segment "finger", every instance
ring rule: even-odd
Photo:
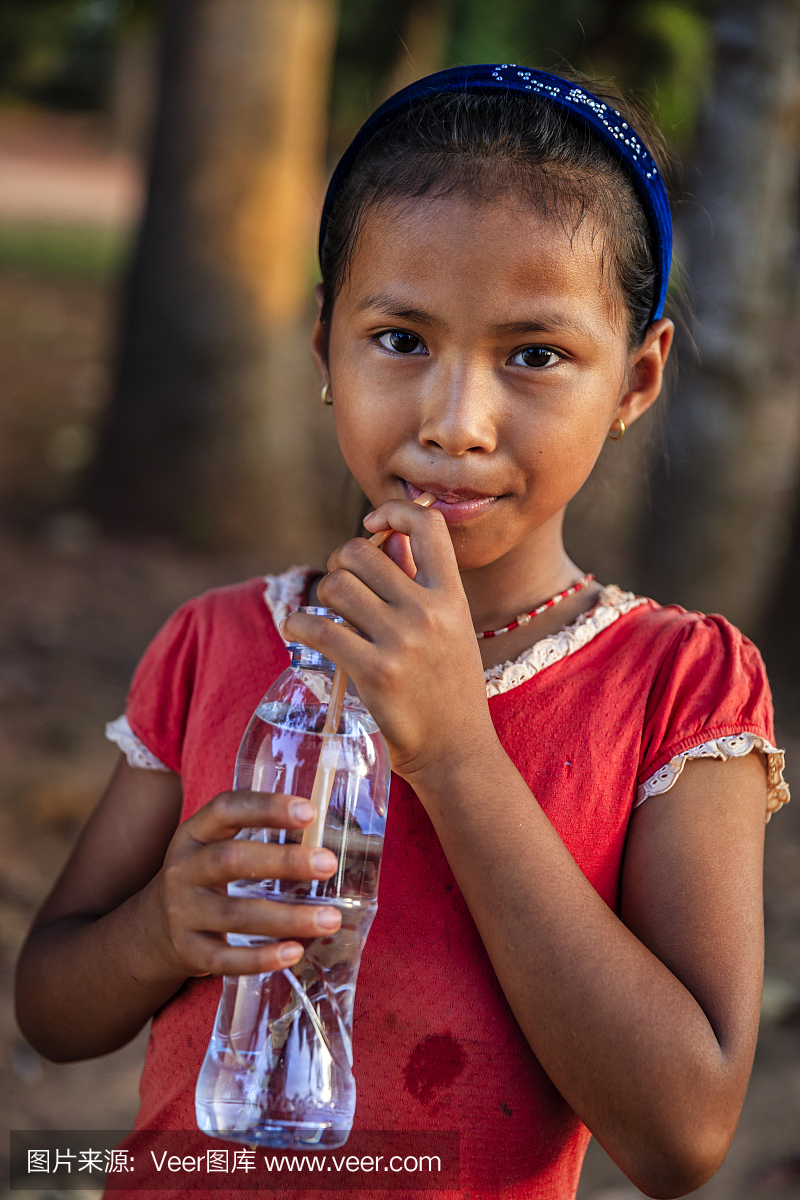
[[[305,881],[328,879],[338,867],[336,857],[330,850],[294,844],[267,843],[243,840],[228,840],[209,843],[193,855],[186,876],[190,883],[204,887],[222,887],[235,880],[268,880],[275,879]]]
[[[299,612],[286,619],[284,636],[290,636],[319,651],[355,679],[373,667],[378,647],[385,647],[397,631],[397,624],[401,611],[412,624],[417,622],[425,593],[392,563],[384,558],[383,569],[392,572],[394,587],[380,587],[383,592],[401,592],[403,588],[410,589],[408,596],[391,595],[387,604],[352,573],[340,569],[331,576],[321,599],[347,619],[359,632],[321,617]]]
[[[253,947],[231,947],[223,936],[198,933],[189,940],[189,951],[185,957],[193,966],[192,973],[196,975],[253,975],[282,970],[299,962],[305,952],[303,945],[293,941],[280,941]]]
[[[437,509],[423,509],[409,501],[394,500],[384,503],[364,520],[365,527],[372,533],[388,528],[410,537],[412,557],[417,567],[416,582],[428,588],[448,584],[458,572],[451,540],[444,517]]]
[[[312,822],[316,814],[308,799],[291,795],[264,793],[239,790],[221,793],[182,824],[179,832],[202,843],[232,839],[242,828],[303,829]]]
[[[197,891],[192,916],[192,923],[196,929],[205,932],[233,933],[266,936],[279,940],[309,938],[330,935],[338,930],[342,920],[340,911],[332,904],[322,905],[277,902],[266,898],[248,897],[232,897],[212,891]]]
[[[421,599],[420,591],[402,570],[382,552],[377,551],[361,538],[341,547],[331,555],[329,573],[319,584],[319,599],[343,617],[363,635],[372,636],[370,622],[385,620],[389,612],[387,605],[406,604]],[[393,534],[391,541],[396,536],[408,545],[408,537]]]
[[[355,680],[363,677],[363,673],[373,669],[376,657],[380,658],[381,652],[378,648],[381,640],[380,629],[385,627],[378,619],[366,620],[359,614],[350,613],[351,624],[360,626],[365,636],[324,618],[312,618],[310,614],[296,613],[285,621],[285,636],[299,641],[315,649],[343,669],[347,675]],[[384,605],[387,613],[386,622],[388,626],[392,610],[388,605]]]
[[[366,605],[366,612],[378,613],[382,606],[375,600],[391,603],[403,596],[411,595],[409,580],[384,553],[362,538],[349,541],[336,549],[330,556],[328,562],[328,574],[319,582],[318,596],[343,616],[346,615],[336,606],[340,600],[347,601],[352,594],[357,603]]]
[[[342,571],[347,572],[361,580],[376,595],[390,604],[409,602],[420,598],[419,588],[413,586],[417,568],[412,556],[410,542],[407,535],[388,530],[388,538],[379,552],[370,541],[358,538],[352,539],[338,547],[330,556],[327,564],[329,573],[319,584],[319,595],[344,616],[348,615],[339,607],[340,598],[346,602],[347,592],[342,593],[335,590],[339,582],[337,575]],[[355,614],[349,620],[364,633],[365,627]],[[379,607],[375,611],[378,616],[381,611]],[[357,597],[359,604],[364,597]]]
[[[436,502],[436,496],[428,492],[423,492],[411,502],[423,508],[429,508]],[[370,543],[381,548],[391,535],[391,531],[387,529],[373,534],[369,539]],[[371,517],[371,513],[366,515]]]
[[[363,539],[355,539],[331,555],[330,566],[334,569],[320,582],[318,593],[319,602],[339,613],[350,625],[338,624],[312,613],[297,611],[285,619],[282,630],[284,638],[298,641],[317,650],[343,667],[363,663],[368,643],[378,641],[385,633],[392,618],[392,605],[419,602],[421,592],[406,575],[380,551]]]
[[[377,623],[359,621],[363,625],[369,624],[371,632],[364,628],[364,636],[324,618],[316,618],[319,624],[309,625],[308,614],[292,614],[291,627],[287,618],[286,635],[298,640],[318,651],[344,670],[347,675],[355,679],[374,662],[378,639],[376,635]]]
[[[379,643],[391,629],[399,606],[419,606],[423,594],[407,574],[367,540],[355,538],[345,543],[332,553],[328,562],[329,573],[319,584],[318,597],[327,606],[333,609],[372,642]],[[362,665],[370,658],[362,639],[345,627],[308,613],[296,612],[285,620],[283,633],[311,646],[345,668]],[[408,545],[408,536],[397,534],[397,538]],[[448,539],[448,551],[453,556]]]
[[[414,580],[417,572],[417,568],[412,555],[410,540],[406,535],[395,532],[391,532],[382,547],[386,556],[398,566],[410,579]]]

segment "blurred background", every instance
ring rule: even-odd
[[[23,934],[99,794],[116,755],[101,731],[121,710],[136,659],[166,614],[197,591],[300,561],[323,565],[329,550],[355,529],[362,500],[338,453],[307,347],[314,306],[316,225],[329,171],[364,117],[392,91],[433,70],[459,63],[497,61],[610,76],[652,110],[677,164],[676,262],[672,291],[681,318],[676,371],[660,410],[607,449],[568,516],[568,547],[583,569],[661,600],[724,613],[757,641],[768,660],[797,799],[768,829],[767,974],[757,1062],[739,1132],[721,1173],[698,1194],[717,1200],[800,1195],[800,627],[795,611],[800,578],[800,0],[289,0],[0,0],[0,935],[1,939],[0,1110],[10,1128],[129,1128],[145,1037],[110,1058],[67,1067],[43,1063],[15,1032],[10,1004],[11,968]],[[639,1195],[593,1143],[580,1187],[582,1200],[622,1200]]]

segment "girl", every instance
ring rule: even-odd
[[[217,1005],[220,975],[269,971],[299,961],[302,938],[338,928],[340,913],[226,897],[227,882],[239,878],[327,879],[337,866],[330,851],[231,840],[240,827],[304,828],[314,817],[307,800],[227,791],[240,736],[258,700],[287,661],[283,637],[320,649],[351,675],[388,741],[395,775],[378,915],[365,951],[356,1004],[357,1129],[461,1131],[461,1196],[572,1198],[590,1130],[646,1195],[675,1198],[697,1188],[718,1169],[734,1133],[751,1066],[758,1022],[762,950],[760,879],[765,814],[788,798],[774,741],[769,690],[757,650],[722,618],[689,613],[591,582],[567,557],[560,534],[565,506],[585,481],[607,436],[616,439],[657,399],[674,327],[662,314],[670,260],[669,210],[660,171],[621,103],[549,74],[504,66],[463,68],[435,75],[394,96],[363,128],[335,172],[322,217],[320,311],[312,343],[346,462],[375,507],[364,522],[369,533],[392,528],[388,557],[361,538],[334,551],[322,580],[306,569],[209,593],[183,606],[155,638],[135,675],[126,716],[109,730],[126,754],[63,875],[38,917],[19,966],[19,1019],[25,1034],[44,1055],[64,1062],[119,1048],[154,1014],[137,1129],[194,1129],[193,1090]],[[315,600],[340,612],[363,636],[296,609]],[[225,931],[267,934],[277,941],[261,948],[228,947]],[[410,503],[425,489],[438,498],[429,512]]]

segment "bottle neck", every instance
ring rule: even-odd
[[[336,664],[331,660],[327,658],[319,651],[311,648],[299,642],[289,642],[288,647],[292,657],[290,667],[332,673],[336,670]],[[331,609],[317,606],[301,606],[298,611],[316,616],[320,616],[337,624],[350,626],[345,620]]]
[[[317,651],[296,643],[289,646],[291,653],[291,667],[333,673],[335,669],[335,664]]]

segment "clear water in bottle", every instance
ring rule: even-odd
[[[335,875],[324,881],[239,880],[229,885],[229,895],[269,898],[281,903],[335,904],[343,914],[338,933],[307,940],[303,958],[291,968],[261,975],[226,977],[212,1035],[196,1088],[196,1109],[199,1128],[212,1136],[255,1145],[332,1148],[344,1144],[352,1126],[356,1097],[353,1074],[352,1015],[360,958],[375,912],[389,788],[388,754],[377,725],[349,686],[336,735],[322,737],[334,666],[315,651],[294,644],[292,664],[263,698],[246,730],[237,760],[234,787],[310,797],[319,762],[333,777],[322,842],[338,857]],[[302,841],[302,831],[247,829],[237,836],[267,842]],[[230,944],[251,945],[271,940],[229,933]],[[315,612],[335,618],[329,610],[311,609]]]

